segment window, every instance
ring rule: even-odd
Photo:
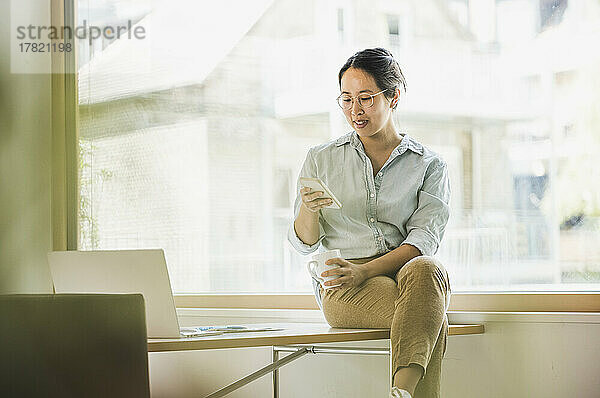
[[[540,15],[541,25],[542,29],[551,26],[560,24],[565,10],[566,10],[568,4],[568,0],[542,0],[540,6]]]
[[[345,32],[344,21],[344,9],[342,8],[338,8],[337,11],[337,29],[339,41],[342,42],[344,41]]]
[[[337,0],[334,2],[329,2],[329,7],[335,7],[335,24],[330,22],[325,24],[316,20],[316,24],[326,25],[316,28],[316,32],[320,29],[325,29],[323,30],[334,28],[337,32],[337,38],[339,45],[344,46],[352,45],[352,36],[357,32],[354,32],[353,23],[351,12],[353,11],[352,7],[348,7],[347,2]],[[315,11],[328,15],[330,13],[319,7],[315,7]],[[326,26],[331,24],[333,26]]]
[[[409,54],[404,50],[407,50],[407,46],[409,43],[409,39],[408,35],[410,30],[408,24],[408,18],[403,14],[395,14],[388,14],[385,16],[387,28],[387,41],[390,51],[400,60]]]
[[[600,22],[593,13],[561,1],[555,18],[544,1],[533,12],[531,2],[506,0],[479,11],[498,25],[492,43],[464,33],[468,26],[464,13],[449,12],[444,1],[399,18],[369,1],[354,2],[340,9],[323,2],[301,3],[286,0],[238,2],[235,11],[212,1],[208,6],[191,0],[163,1],[78,0],[78,24],[142,26],[146,31],[145,39],[90,39],[78,41],[79,99],[79,249],[165,248],[174,293],[311,293],[310,280],[305,271],[305,260],[287,245],[285,232],[291,220],[296,178],[308,148],[350,131],[336,106],[338,69],[353,52],[367,47],[386,46],[382,33],[411,43],[397,56],[407,78],[408,91],[398,106],[395,125],[441,154],[448,161],[452,186],[451,217],[438,255],[451,273],[454,291],[529,291],[600,290],[600,173],[596,164],[600,146],[600,70],[595,43]],[[348,36],[347,15],[362,15],[353,21],[352,34]],[[403,37],[403,20],[415,30]],[[341,33],[346,33],[344,46],[336,46]],[[469,21],[477,17],[476,10],[469,10]],[[541,28],[537,15],[549,22]]]
[[[399,17],[396,15],[387,15],[387,21],[388,35],[390,46],[396,50],[400,48],[401,44],[401,38],[399,22]]]

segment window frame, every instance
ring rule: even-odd
[[[69,53],[52,52],[51,56],[52,60],[52,182],[51,193],[53,250],[77,250],[79,193],[78,186],[78,80],[76,60],[76,44],[74,39],[65,38],[65,43],[71,42],[73,51]],[[581,292],[459,292],[452,294],[449,311],[488,312],[600,312],[600,290]],[[319,310],[313,293],[282,294],[277,293],[237,294],[223,293],[211,294],[174,294],[174,300],[177,308],[215,308],[296,309]],[[76,15],[75,0],[51,0],[51,18],[53,26],[68,26],[75,27]]]
[[[65,37],[63,42],[71,44],[72,52],[51,52],[51,65],[52,149],[51,178],[51,218],[52,244],[53,250],[77,250],[77,239],[79,196],[78,189],[78,77],[77,73],[75,37]],[[75,0],[50,0],[51,26],[70,26],[74,32],[76,17]],[[60,39],[53,39],[53,43],[60,43]]]

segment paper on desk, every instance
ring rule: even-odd
[[[283,328],[265,327],[243,327],[221,326],[211,326],[209,327],[201,327],[185,329],[181,330],[182,335],[186,337],[197,337],[219,335],[226,333],[258,332],[263,331],[273,331],[284,330]]]
[[[225,333],[233,333],[250,332],[269,331],[273,331],[284,330],[283,328],[265,327],[247,327],[243,329],[236,329],[225,327],[226,328],[222,328],[210,329],[212,330],[216,330]]]
[[[183,329],[179,331],[183,337],[198,337],[207,336],[220,335],[224,333],[220,331],[211,331],[213,330],[208,331],[204,331],[193,329],[189,329],[187,330]]]

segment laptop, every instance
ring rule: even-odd
[[[163,249],[143,249],[139,250],[66,251],[50,252],[47,256],[56,293],[141,293],[145,300],[147,332],[149,338],[174,338],[203,336],[237,332],[282,330],[274,328],[254,328],[239,326],[217,326],[180,328],[175,307],[164,253]]]
[[[48,261],[56,293],[141,293],[144,297],[146,308],[147,332],[149,338],[173,338],[181,336],[163,250],[126,250],[104,251],[72,251],[52,252],[48,254]]]

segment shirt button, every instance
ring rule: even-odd
[[[370,218],[370,222],[372,223],[376,220],[374,218]]]
[[[370,193],[370,197],[372,198],[376,196],[375,195],[374,193]]]
[[[383,240],[383,237],[379,236],[381,237],[378,237],[378,240],[381,241]]]

